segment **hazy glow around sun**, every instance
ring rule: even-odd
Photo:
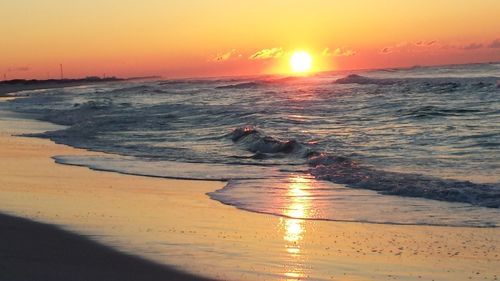
[[[290,61],[291,68],[293,72],[296,72],[301,73],[310,71],[312,66],[312,56],[308,53],[304,51],[297,51],[292,54]]]

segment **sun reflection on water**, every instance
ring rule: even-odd
[[[286,195],[285,196],[288,200],[284,204],[284,215],[289,218],[282,218],[280,224],[284,234],[285,246],[286,251],[289,256],[289,262],[285,267],[285,273],[284,271],[285,280],[298,280],[302,279],[306,276],[304,266],[303,256],[301,252],[301,242],[303,239],[306,232],[303,219],[310,217],[311,204],[309,191],[311,182],[311,180],[302,176],[295,175],[295,176],[290,177]]]

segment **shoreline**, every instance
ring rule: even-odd
[[[58,155],[92,155],[101,154],[52,143],[50,140],[12,136],[14,131],[29,128],[48,129],[54,125],[36,121],[4,120],[0,117],[0,156],[8,161],[0,163],[0,211],[42,222],[52,224],[95,240],[101,244],[185,271],[217,279],[244,280],[296,280],[303,279],[326,280],[332,279],[351,280],[395,279],[402,280],[461,280],[469,277],[473,280],[495,280],[500,274],[500,258],[496,252],[500,247],[500,229],[452,227],[382,225],[348,222],[308,221],[247,212],[209,199],[205,193],[222,187],[223,182],[214,182],[164,179],[96,171],[84,167],[55,164],[51,157]]]
[[[94,76],[95,77],[62,79],[52,79],[40,80],[34,79],[30,80],[20,79],[8,80],[0,81],[0,97],[8,97],[17,92],[36,90],[57,89],[55,88],[75,87],[89,85],[93,85],[111,83],[115,83],[131,81],[142,81],[156,79],[161,79],[161,76],[154,76],[132,77],[128,78],[108,77],[102,78]]]
[[[46,81],[48,82],[42,81],[31,85],[23,84],[24,83],[16,84],[0,84],[0,97],[12,97],[12,93],[13,94],[24,91],[38,90],[53,89],[58,89],[68,87],[75,87],[89,85],[93,85],[107,83],[114,83],[121,82],[127,80],[120,80],[116,80],[92,81]]]

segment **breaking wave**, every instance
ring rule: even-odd
[[[450,179],[444,179],[416,174],[389,172],[369,167],[347,157],[324,154],[307,148],[307,146],[295,140],[279,140],[271,136],[266,135],[252,127],[243,127],[235,129],[229,136],[235,144],[240,145],[262,157],[268,154],[283,153],[306,158],[310,173],[318,179],[346,185],[351,187],[374,190],[384,194],[424,198],[443,201],[468,203],[479,207],[500,208],[500,184],[480,184],[467,181],[461,181]]]
[[[468,86],[476,88],[493,87],[498,86],[498,77],[438,77],[434,78],[430,77],[392,78],[387,78],[369,77],[356,74],[350,74],[342,78],[335,80],[335,84],[363,84],[386,85],[420,84],[423,86],[432,87],[445,87],[449,90],[464,86]]]
[[[310,159],[309,164],[313,166],[310,170],[312,175],[321,180],[326,180],[356,188],[361,188],[373,190],[385,194],[414,197],[419,197],[436,200],[454,202],[461,202],[483,207],[496,208],[500,208],[500,184],[480,184],[467,181],[461,181],[450,179],[444,179],[416,174],[412,174],[392,172],[385,171],[365,166],[345,157],[341,157],[322,155]]]
[[[219,86],[215,88],[219,89],[246,89],[260,87],[265,85],[265,83],[261,82],[242,82],[244,83],[239,83],[227,85]]]
[[[280,140],[273,137],[264,135],[259,131],[250,127],[236,128],[229,136],[236,144],[243,146],[248,150],[261,156],[268,154],[284,153],[285,154],[294,154],[299,156],[303,156],[307,153],[307,149],[301,144],[296,140]]]

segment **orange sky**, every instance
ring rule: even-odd
[[[309,51],[314,58],[314,70],[321,70],[395,67],[402,66],[500,61],[500,0],[388,0],[384,1],[366,0],[313,0],[309,1],[279,0],[238,1],[202,0],[0,0],[0,75],[9,78],[58,78],[60,62],[64,65],[66,77],[77,77],[102,74],[121,76],[161,75],[167,77],[238,75],[284,72],[289,71],[288,60],[292,51],[300,49]]]

